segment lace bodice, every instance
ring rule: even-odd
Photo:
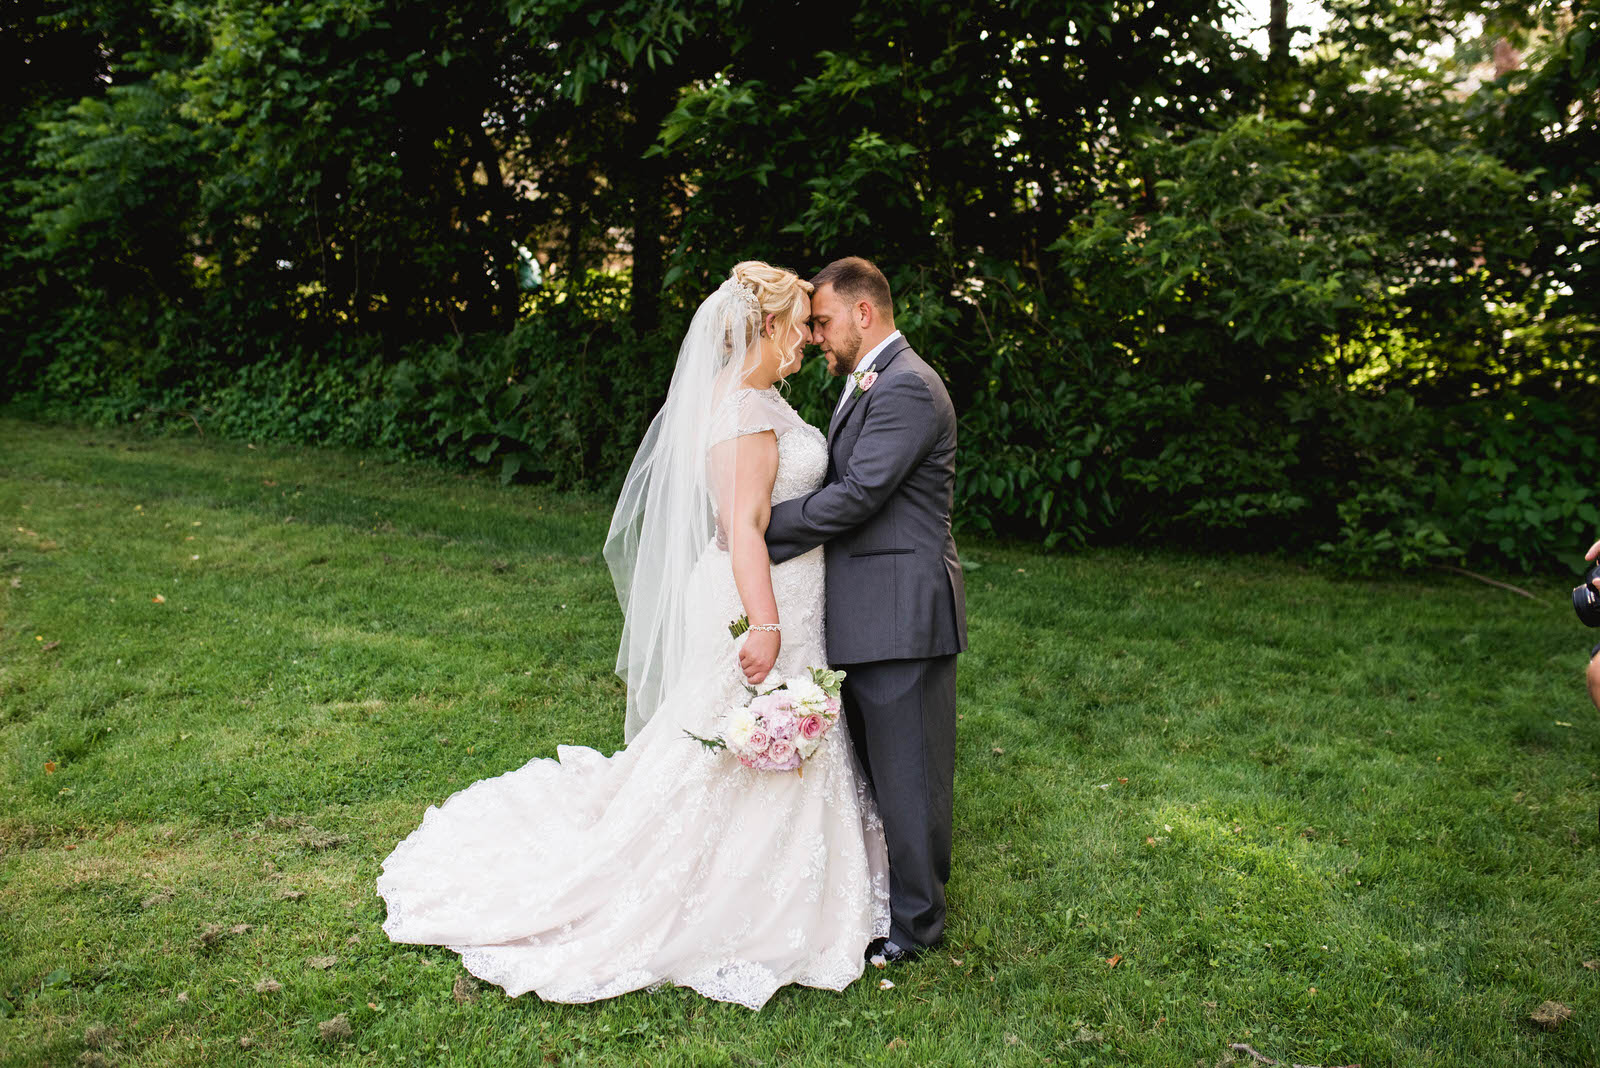
[[[822,433],[802,419],[775,386],[765,389],[743,389],[733,392],[720,403],[713,418],[712,448],[737,436],[772,431],[778,436],[779,463],[770,502],[776,504],[811,492],[819,487],[826,475],[827,461],[826,442]]]
[[[779,436],[779,465],[773,488],[771,502],[775,504],[805,495],[820,487],[826,475],[828,459],[825,439],[822,433],[809,424],[803,424]]]

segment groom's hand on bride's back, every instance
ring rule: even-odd
[[[773,668],[781,646],[780,633],[773,631],[749,631],[739,651],[739,665],[749,683],[755,685],[763,681]]]

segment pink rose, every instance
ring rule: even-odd
[[[817,739],[823,732],[826,726],[820,714],[810,714],[799,720],[798,729],[800,737],[807,740]]]
[[[773,741],[767,751],[767,756],[774,764],[781,765],[788,761],[795,753],[794,747],[786,740],[778,739]]]
[[[869,390],[876,381],[879,374],[875,371],[867,371],[860,379],[859,387],[862,392]]]
[[[751,752],[759,753],[767,749],[772,740],[769,734],[758,729],[751,733],[748,742],[748,747]]]

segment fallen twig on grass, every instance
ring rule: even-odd
[[[1247,1044],[1239,1043],[1230,1043],[1228,1049],[1247,1054],[1257,1062],[1262,1064],[1278,1066],[1284,1063],[1265,1056],[1257,1051]],[[1296,1063],[1287,1066],[1287,1068],[1319,1068],[1319,1066],[1305,1065]],[[1360,1063],[1342,1066],[1329,1066],[1329,1068],[1360,1068]]]
[[[158,408],[148,405],[144,413],[160,416],[181,416],[189,419],[201,438],[205,439],[204,431],[197,417],[189,410]]]
[[[1439,564],[1434,565],[1440,569],[1472,578],[1490,585],[1516,593],[1535,601],[1541,600],[1537,596],[1519,587],[1498,581],[1472,571],[1450,565]]]
[[[1266,1057],[1255,1050],[1247,1044],[1237,1043],[1230,1043],[1228,1048],[1237,1052],[1241,1052],[1245,1053],[1258,1062],[1270,1065],[1276,1065],[1278,1062]]]

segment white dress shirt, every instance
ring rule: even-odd
[[[842,408],[845,402],[852,394],[856,388],[860,376],[869,370],[878,355],[892,342],[902,336],[901,331],[895,330],[891,334],[869,351],[850,374],[846,376],[846,381],[841,397],[836,405],[835,414]]]

